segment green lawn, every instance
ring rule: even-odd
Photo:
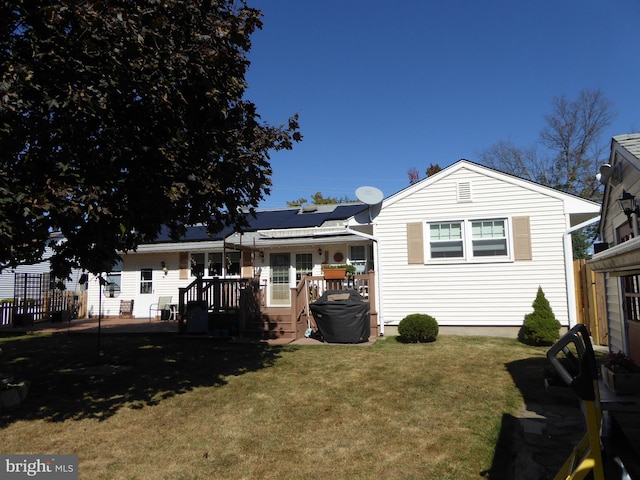
[[[16,410],[0,413],[0,434],[3,453],[78,454],[81,479],[438,479],[479,479],[480,472],[491,468],[503,418],[520,410],[523,390],[540,391],[546,348],[526,347],[515,340],[499,338],[443,336],[431,344],[399,344],[395,338],[385,338],[368,347],[352,345],[289,346],[239,345],[203,338],[183,338],[173,335],[101,335],[102,357],[97,354],[98,339],[95,335],[0,337],[0,369],[32,382],[27,401]]]

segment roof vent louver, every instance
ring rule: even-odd
[[[457,185],[457,202],[472,202],[471,187],[471,182],[458,182]]]

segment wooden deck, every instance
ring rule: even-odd
[[[179,290],[178,321],[181,331],[189,332],[190,326],[198,324],[197,331],[242,338],[292,341],[303,338],[309,326],[315,329],[315,323],[309,305],[328,290],[355,289],[370,305],[370,337],[375,338],[379,335],[378,318],[375,299],[375,276],[373,271],[363,275],[355,275],[343,280],[328,280],[321,276],[304,276],[296,286],[290,290],[290,306],[267,306],[267,286],[251,279],[197,279],[188,286]]]

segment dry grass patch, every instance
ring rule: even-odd
[[[21,377],[33,381],[28,401],[17,410],[1,413],[4,453],[78,453],[81,479],[371,479],[479,479],[479,472],[491,467],[503,415],[513,414],[521,405],[522,397],[505,365],[525,358],[544,358],[545,349],[525,346],[509,339],[443,336],[435,343],[405,345],[387,337],[370,347],[340,345],[271,347],[256,345],[233,345],[200,338],[181,338],[170,335],[142,336],[103,335],[101,365],[117,365],[112,371],[92,373],[90,367],[80,374],[78,369],[96,365],[95,336],[67,335],[0,339],[6,365]]]

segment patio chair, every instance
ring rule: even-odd
[[[120,306],[119,313],[120,317],[127,316],[132,316],[133,312],[133,310],[134,300],[121,300],[120,302]]]
[[[149,314],[149,319],[153,318],[151,314],[153,310],[155,313],[154,317],[157,317],[158,313],[164,310],[170,310],[171,300],[172,302],[172,296],[162,296],[158,298],[158,302],[150,305]]]

